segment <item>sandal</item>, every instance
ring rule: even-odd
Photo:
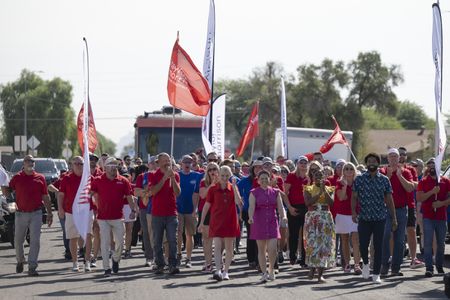
[[[357,275],[361,275],[362,273],[362,271],[359,265],[360,264],[356,264],[354,268],[354,274]]]

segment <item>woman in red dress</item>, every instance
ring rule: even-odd
[[[215,264],[217,269],[213,277],[216,281],[229,280],[228,272],[233,256],[233,242],[240,234],[236,205],[242,209],[242,202],[236,185],[236,181],[234,178],[231,185],[229,181],[232,175],[231,169],[227,166],[221,166],[219,173],[219,183],[210,188],[207,195],[206,202],[203,208],[201,222],[198,230],[203,230],[205,218],[211,208],[209,228],[209,237],[213,239],[215,251],[214,252]],[[223,244],[226,252],[224,272],[221,272],[222,264],[222,254]]]

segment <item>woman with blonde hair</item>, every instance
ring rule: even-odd
[[[198,208],[199,216],[199,220],[201,220],[204,206],[206,202],[206,198],[209,190],[219,182],[219,166],[214,162],[210,162],[207,166],[205,172],[204,178],[200,181],[199,196],[199,203]],[[203,230],[201,231],[203,242],[203,249],[205,260],[205,265],[202,270],[202,271],[210,273],[213,270],[212,265],[212,238],[209,237],[209,227],[210,213],[208,212],[204,219],[204,223]]]
[[[334,199],[334,209],[336,213],[336,234],[340,234],[344,261],[344,272],[348,274],[351,270],[350,261],[350,236],[352,241],[354,260],[354,273],[359,276],[362,272],[359,264],[360,260],[359,244],[358,225],[352,221],[351,203],[352,191],[352,186],[357,174],[356,166],[350,162],[346,162],[342,169],[342,178],[336,182],[336,191]]]

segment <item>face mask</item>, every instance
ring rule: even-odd
[[[378,169],[378,165],[369,165],[368,168],[369,173],[370,172],[374,172]]]
[[[436,169],[435,168],[431,168],[429,171],[429,174],[432,176],[436,176]]]

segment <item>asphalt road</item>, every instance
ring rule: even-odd
[[[121,260],[119,273],[109,278],[104,278],[100,260],[97,267],[91,273],[71,272],[72,263],[63,259],[62,233],[58,223],[53,227],[42,226],[41,245],[39,260],[39,277],[28,277],[26,273],[27,265],[23,274],[15,274],[15,252],[9,243],[0,243],[0,299],[59,299],[63,297],[73,299],[184,299],[326,299],[445,299],[442,277],[424,278],[424,268],[412,270],[406,261],[403,268],[404,277],[386,278],[381,285],[376,285],[362,277],[346,274],[338,267],[326,272],[325,276],[328,282],[322,285],[307,279],[308,270],[303,270],[286,262],[280,265],[280,273],[275,281],[263,284],[258,282],[259,276],[255,270],[250,270],[245,259],[245,249],[241,249],[242,254],[236,256],[236,261],[230,269],[230,281],[215,282],[211,275],[202,273],[201,249],[195,249],[193,257],[193,267],[189,269],[181,268],[181,273],[174,276],[165,275],[161,276],[154,275],[148,267],[144,267],[144,259],[139,245],[133,248],[133,258]],[[446,267],[450,267],[450,259],[446,256]],[[446,246],[446,252],[450,254],[450,247]]]

